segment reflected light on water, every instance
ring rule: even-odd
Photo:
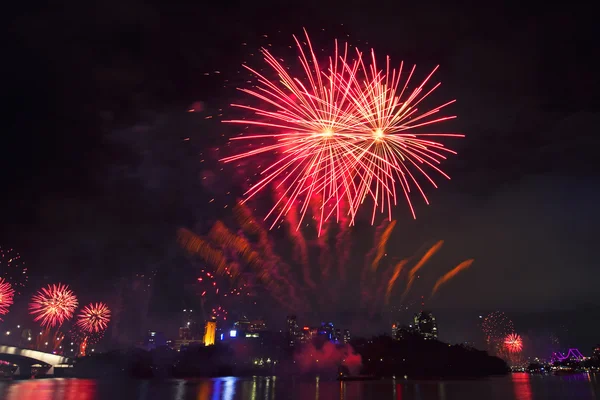
[[[446,400],[446,392],[445,383],[439,383],[438,387],[439,391],[439,400]]]
[[[225,382],[224,387],[222,400],[232,400],[234,399],[235,391],[235,387],[237,379],[238,378],[232,377],[228,377],[221,379]]]
[[[528,373],[513,373],[512,378],[513,386],[516,400],[533,400],[532,391],[530,377]]]
[[[58,398],[69,400],[91,400],[95,398],[96,386],[96,382],[92,380],[70,379],[49,379],[47,380],[33,380],[23,381],[10,386],[7,395],[6,400],[52,400]]]
[[[185,381],[181,380],[180,380],[176,386],[175,389],[175,394],[174,399],[177,400],[182,400],[184,399],[185,391]]]
[[[211,393],[212,383],[208,381],[202,381],[199,386],[198,391],[197,400],[209,400],[210,395]]]

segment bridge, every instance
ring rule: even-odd
[[[566,355],[562,353],[558,352],[553,353],[552,358],[553,360],[561,362],[564,361],[572,359],[573,360],[577,361],[581,361],[585,359],[585,357],[581,354],[579,350],[575,348],[571,348]]]
[[[45,371],[45,375],[55,375],[55,368],[63,368],[72,365],[72,359],[58,355],[34,350],[26,349],[10,346],[0,345],[0,360],[6,361],[18,366],[13,375],[27,378],[32,376],[32,367],[38,365],[40,366],[38,371]]]

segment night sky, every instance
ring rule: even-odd
[[[228,218],[226,208],[240,191],[232,172],[217,163],[213,149],[222,147],[237,128],[217,122],[220,107],[228,118],[227,104],[241,99],[234,88],[245,81],[238,72],[243,61],[262,66],[248,54],[269,43],[288,59],[292,37],[306,27],[317,45],[330,46],[335,37],[391,57],[394,62],[416,63],[421,74],[440,64],[438,97],[458,100],[450,111],[460,117],[439,129],[464,133],[468,136],[451,144],[459,153],[444,165],[453,180],[441,182],[439,190],[428,190],[431,207],[416,201],[417,221],[413,221],[404,204],[394,210],[398,224],[388,245],[398,258],[407,257],[443,238],[445,247],[424,270],[435,279],[464,259],[475,258],[475,265],[447,285],[427,306],[439,316],[443,340],[457,341],[472,338],[478,314],[498,309],[509,313],[523,332],[543,328],[557,332],[570,324],[569,345],[589,346],[600,340],[600,270],[597,259],[600,192],[598,152],[600,117],[600,88],[596,62],[598,34],[593,12],[569,2],[553,7],[494,5],[477,8],[458,8],[426,2],[345,3],[305,2],[295,6],[265,1],[210,6],[126,0],[87,4],[72,1],[59,8],[13,4],[3,85],[7,123],[0,147],[2,193],[0,246],[17,248],[30,267],[30,291],[59,280],[70,284],[83,302],[113,297],[118,282],[155,271],[160,280],[149,301],[149,323],[160,324],[192,301],[180,290],[188,279],[194,279],[196,267],[175,243],[176,229],[185,226],[203,235],[217,218]],[[341,289],[339,298],[327,315],[303,315],[312,325],[325,316],[342,325],[363,326],[365,333],[387,330],[391,319],[407,320],[409,316],[382,312],[365,325],[365,316],[352,313],[356,293]],[[347,269],[361,269],[375,230],[364,218],[351,233],[357,245]],[[276,327],[283,326],[285,311],[273,311],[269,299],[264,299],[253,317],[264,316]],[[194,101],[202,101],[207,109],[201,113],[185,112]],[[22,297],[11,313],[24,309],[26,300]],[[274,240],[285,242],[285,234],[274,232]]]

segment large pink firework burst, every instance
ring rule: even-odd
[[[504,343],[507,350],[511,353],[517,353],[521,351],[523,347],[523,344],[522,339],[518,334],[514,333],[508,335],[505,339]]]
[[[387,57],[385,70],[380,70],[377,66],[375,52],[371,51],[370,64],[365,64],[362,54],[358,49],[356,63],[360,68],[352,67],[352,71],[360,71],[349,75],[353,78],[351,98],[360,117],[361,125],[357,133],[360,139],[354,152],[362,161],[356,171],[359,184],[353,206],[355,210],[368,195],[373,201],[373,224],[377,207],[382,213],[387,211],[388,219],[392,220],[392,207],[397,204],[398,186],[403,194],[414,218],[416,217],[410,196],[412,188],[416,188],[427,204],[430,204],[417,176],[422,176],[432,185],[437,188],[436,183],[426,170],[432,169],[446,178],[451,178],[437,166],[446,158],[446,154],[456,154],[456,152],[433,140],[434,137],[465,137],[461,134],[449,133],[414,133],[415,129],[456,118],[456,116],[438,116],[442,109],[456,101],[452,100],[422,112],[417,106],[439,87],[439,82],[429,89],[425,89],[438,67],[433,70],[415,89],[408,89],[416,68],[414,64],[403,81],[403,63],[396,69],[390,67],[390,58]]]
[[[101,302],[97,303],[91,303],[82,309],[78,316],[77,325],[83,332],[90,333],[95,333],[103,331],[106,329],[110,320],[111,313],[107,305]]]
[[[413,67],[402,85],[402,63],[398,70],[390,68],[389,57],[384,71],[377,68],[373,51],[370,64],[366,63],[358,50],[354,59],[350,61],[347,44],[341,52],[336,41],[335,53],[323,69],[314,52],[307,33],[305,46],[295,37],[300,54],[299,59],[305,76],[303,80],[291,75],[278,59],[265,49],[261,50],[265,59],[279,79],[275,83],[249,67],[245,67],[259,79],[255,89],[240,89],[261,102],[264,107],[232,105],[254,113],[252,118],[224,122],[252,125],[261,130],[260,134],[236,137],[231,140],[251,140],[252,149],[223,159],[226,163],[269,153],[278,157],[260,172],[261,177],[246,193],[246,200],[254,196],[270,184],[274,184],[280,196],[266,218],[274,217],[273,226],[297,204],[302,204],[297,229],[303,221],[311,199],[319,198],[319,235],[324,222],[334,215],[337,222],[345,211],[352,225],[358,209],[368,197],[373,201],[373,222],[377,208],[391,217],[391,208],[397,204],[398,190],[405,195],[414,218],[415,213],[410,199],[411,188],[415,186],[427,203],[427,198],[416,177],[417,173],[436,185],[425,169],[430,168],[447,177],[437,165],[445,158],[444,153],[455,153],[431,138],[435,136],[463,137],[459,134],[415,134],[414,129],[451,119],[455,116],[436,117],[440,110],[454,101],[420,112],[417,106],[440,85],[426,90],[426,86],[435,70],[415,89],[409,90],[408,86],[414,71]],[[265,139],[271,139],[271,144],[261,145]]]
[[[6,315],[8,312],[10,307],[13,303],[13,300],[15,292],[10,284],[4,278],[0,278],[0,315]],[[2,320],[0,317],[0,321]]]
[[[48,328],[56,326],[60,326],[67,320],[71,318],[78,304],[77,298],[67,285],[60,284],[53,284],[41,289],[37,294],[32,297],[31,302],[29,306],[30,314],[34,316],[34,321],[39,321],[41,326]]]

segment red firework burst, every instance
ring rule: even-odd
[[[0,278],[0,315],[5,315],[9,312],[9,307],[13,304],[13,300],[15,292],[10,284],[4,278]],[[0,317],[0,321],[2,320]]]
[[[517,353],[521,351],[523,347],[522,339],[518,334],[514,333],[513,334],[509,334],[505,339],[504,343],[507,350],[512,353]]]
[[[298,222],[299,227],[308,208],[310,199],[318,198],[320,203],[319,234],[325,221],[335,214],[337,222],[348,204],[351,225],[360,205],[369,196],[373,201],[373,211],[379,208],[391,218],[391,207],[397,203],[397,186],[400,186],[414,215],[409,195],[412,185],[427,199],[415,176],[415,170],[436,186],[423,167],[432,168],[446,176],[436,165],[445,157],[443,152],[455,153],[442,145],[422,136],[464,136],[451,134],[416,135],[411,130],[455,117],[431,118],[454,100],[420,114],[416,106],[437,88],[439,84],[426,92],[424,88],[433,72],[414,90],[406,91],[415,67],[401,86],[402,63],[399,70],[390,69],[388,59],[386,71],[377,70],[374,53],[370,64],[367,68],[359,51],[354,61],[348,61],[347,44],[340,54],[336,41],[335,51],[325,69],[321,68],[307,34],[306,48],[295,38],[300,54],[300,62],[305,75],[305,83],[290,75],[285,67],[266,49],[262,50],[265,60],[277,75],[278,84],[246,66],[258,79],[257,89],[241,89],[246,93],[264,103],[266,108],[232,105],[255,113],[254,119],[233,120],[229,122],[256,126],[264,130],[263,134],[237,137],[231,140],[273,140],[274,144],[266,145],[258,144],[250,150],[221,160],[229,162],[267,153],[278,153],[278,158],[261,171],[262,178],[245,193],[248,200],[272,182],[277,186],[280,197],[267,216],[276,215],[272,227],[297,204],[301,202],[301,216]]]
[[[439,87],[439,82],[426,92],[425,87],[439,67],[436,67],[415,89],[407,90],[416,67],[412,67],[403,81],[403,63],[396,69],[390,68],[390,60],[388,56],[385,70],[380,70],[377,65],[374,51],[372,49],[370,64],[365,66],[361,53],[357,49],[359,74],[351,73],[352,83],[352,93],[350,97],[358,113],[361,124],[358,131],[360,140],[356,143],[355,156],[361,159],[357,174],[359,184],[353,206],[356,209],[368,195],[373,198],[373,223],[378,206],[383,214],[387,209],[388,219],[392,219],[391,208],[397,204],[397,186],[402,191],[414,218],[416,217],[410,196],[412,186],[417,189],[427,204],[428,200],[417,178],[417,174],[424,176],[433,186],[438,187],[425,169],[429,168],[450,179],[438,166],[446,157],[444,153],[457,154],[440,143],[430,139],[434,137],[465,137],[461,134],[415,134],[414,129],[456,118],[455,116],[435,117],[443,108],[455,102],[451,100],[432,109],[420,112],[417,106]]]
[[[41,289],[37,294],[33,296],[29,306],[30,314],[34,316],[34,321],[40,321],[40,326],[48,328],[56,326],[61,326],[66,320],[71,319],[78,304],[77,298],[67,285],[60,284],[53,284]]]
[[[110,319],[111,313],[106,304],[100,302],[98,303],[91,303],[83,308],[78,316],[77,325],[83,332],[90,333],[95,333],[100,332],[106,329]]]

